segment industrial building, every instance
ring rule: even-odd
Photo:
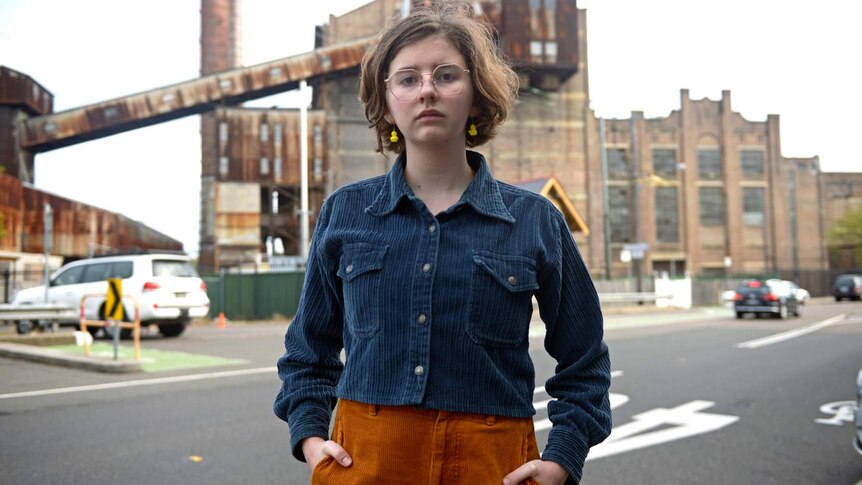
[[[780,117],[772,114],[764,121],[746,120],[732,108],[730,91],[722,91],[720,100],[692,99],[687,89],[680,89],[680,106],[664,118],[647,119],[637,111],[628,119],[599,120],[590,108],[587,15],[573,0],[497,0],[474,2],[479,12],[497,29],[499,44],[522,78],[518,104],[496,139],[480,147],[497,179],[517,184],[554,179],[554,194],[567,194],[563,205],[580,223],[572,232],[594,277],[626,276],[633,263],[621,261],[621,253],[632,245],[646,248],[637,268],[644,273],[660,272],[712,276],[774,274],[796,280],[816,293],[824,291],[831,252],[824,235],[845,210],[862,205],[862,174],[823,174],[817,158],[786,158],[780,151]],[[201,114],[201,200],[199,268],[204,275],[235,267],[273,268],[302,253],[301,216],[313,219],[325,196],[339,186],[388,171],[395,156],[376,153],[374,139],[358,99],[358,69],[362,54],[383,26],[417,1],[375,0],[316,27],[314,52],[253,66],[242,67],[240,0],[201,0],[201,78],[60,113],[52,113],[48,93],[32,80],[32,96],[19,99],[14,110],[0,111],[0,154],[7,175],[31,183],[34,154],[187,115]],[[307,157],[301,161],[300,142],[304,131],[299,110],[243,108],[243,101],[298,88],[304,80],[314,91],[306,127]],[[300,174],[303,163],[308,173],[309,211],[302,211]],[[862,265],[833,256],[833,264]]]

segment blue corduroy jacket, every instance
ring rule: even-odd
[[[300,441],[313,435],[327,439],[331,414],[338,398],[383,405],[412,405],[422,408],[517,417],[532,417],[535,373],[529,353],[529,328],[535,295],[546,330],[545,349],[557,362],[556,373],[544,385],[551,398],[547,414],[553,425],[541,458],[559,463],[578,481],[590,446],[601,442],[611,431],[611,415],[608,397],[610,374],[608,350],[604,342],[602,316],[595,288],[561,213],[544,197],[494,180],[482,155],[468,150],[467,159],[476,174],[457,204],[434,216],[404,181],[404,154],[396,160],[390,173],[340,188],[326,199],[316,224],[298,311],[285,336],[285,353],[277,362],[283,385],[274,402],[275,414],[289,423],[293,456],[304,461]],[[347,360],[339,358],[343,348]]]

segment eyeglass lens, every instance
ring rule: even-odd
[[[446,64],[438,66],[430,73],[432,82],[439,95],[455,95],[462,91],[466,83],[468,71],[457,64]],[[423,84],[425,75],[413,69],[404,69],[393,72],[388,79],[389,89],[396,98],[404,100],[414,99],[419,93]]]

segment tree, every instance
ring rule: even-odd
[[[833,252],[851,253],[854,261],[862,262],[862,205],[845,213],[828,232],[828,242]]]

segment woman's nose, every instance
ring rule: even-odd
[[[436,91],[436,87],[434,84],[432,74],[422,75],[422,82],[420,88],[419,97],[420,99],[433,98],[437,98],[438,94]]]

